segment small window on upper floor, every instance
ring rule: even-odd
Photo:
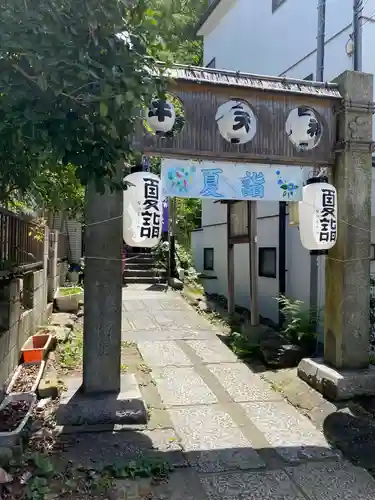
[[[313,81],[314,79],[314,75],[315,74],[311,73],[309,75],[302,79],[308,81]]]
[[[276,11],[286,0],[272,0],[272,13]]]
[[[215,57],[205,66],[208,68],[216,68],[216,59]]]

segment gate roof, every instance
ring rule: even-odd
[[[166,71],[170,79],[169,92],[181,101],[184,111],[185,125],[180,132],[168,137],[162,138],[149,134],[140,123],[135,134],[135,146],[146,154],[189,159],[207,159],[219,161],[309,165],[330,165],[334,163],[334,150],[336,138],[336,119],[335,108],[342,98],[336,84],[259,75],[210,68],[176,65]],[[245,144],[232,144],[224,140],[220,134],[215,119],[216,112],[219,106],[230,100],[246,101],[256,117],[256,133],[253,139]],[[300,107],[312,108],[319,120],[322,132],[321,138],[316,147],[308,151],[301,151],[293,145],[286,131],[286,124],[290,111]]]

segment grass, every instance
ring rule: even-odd
[[[81,368],[82,364],[83,350],[83,330],[75,330],[72,335],[67,342],[59,343],[57,347],[57,359],[59,364],[63,369],[68,370],[73,370],[79,368]]]
[[[59,289],[59,296],[65,297],[63,296],[69,296],[82,293],[82,288],[76,287],[64,287]]]
[[[11,498],[22,500],[45,500],[49,498],[65,498],[78,499],[90,495],[94,498],[107,498],[117,492],[116,479],[127,479],[150,478],[150,492],[153,479],[157,485],[159,481],[166,481],[174,469],[167,462],[141,456],[134,460],[121,462],[117,461],[107,466],[99,466],[94,469],[74,466],[73,462],[69,463],[63,468],[56,469],[54,461],[47,454],[26,452],[19,463],[9,467],[9,472],[14,476],[13,485],[17,482],[16,489],[20,494]],[[26,484],[20,483],[22,469],[30,472],[30,477]]]

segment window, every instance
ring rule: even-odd
[[[286,0],[272,0],[272,12],[275,12],[285,1]]]
[[[259,272],[258,270],[259,277],[276,278],[276,248],[259,248]]]
[[[216,68],[216,58],[214,58],[205,66],[208,68]]]
[[[310,74],[304,78],[302,79],[308,81],[312,81],[314,80],[314,76],[312,72],[311,74]]]
[[[204,260],[203,264],[204,270],[209,271],[213,271],[214,269],[214,249],[212,248],[204,248]]]
[[[375,244],[371,244],[370,255],[370,259],[371,261],[375,261]]]

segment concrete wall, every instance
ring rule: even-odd
[[[48,263],[50,259],[49,246],[50,237],[48,229],[45,234],[44,258],[43,267],[24,274],[21,278],[16,278],[6,282],[0,282],[0,387],[2,387],[18,364],[20,357],[20,350],[28,337],[34,333],[39,325],[46,324],[52,311],[52,301],[48,301],[48,291],[49,275],[48,271],[55,275],[58,286],[64,282],[66,273],[66,264],[58,261],[53,269]],[[54,234],[53,239],[58,238],[58,234]]]

